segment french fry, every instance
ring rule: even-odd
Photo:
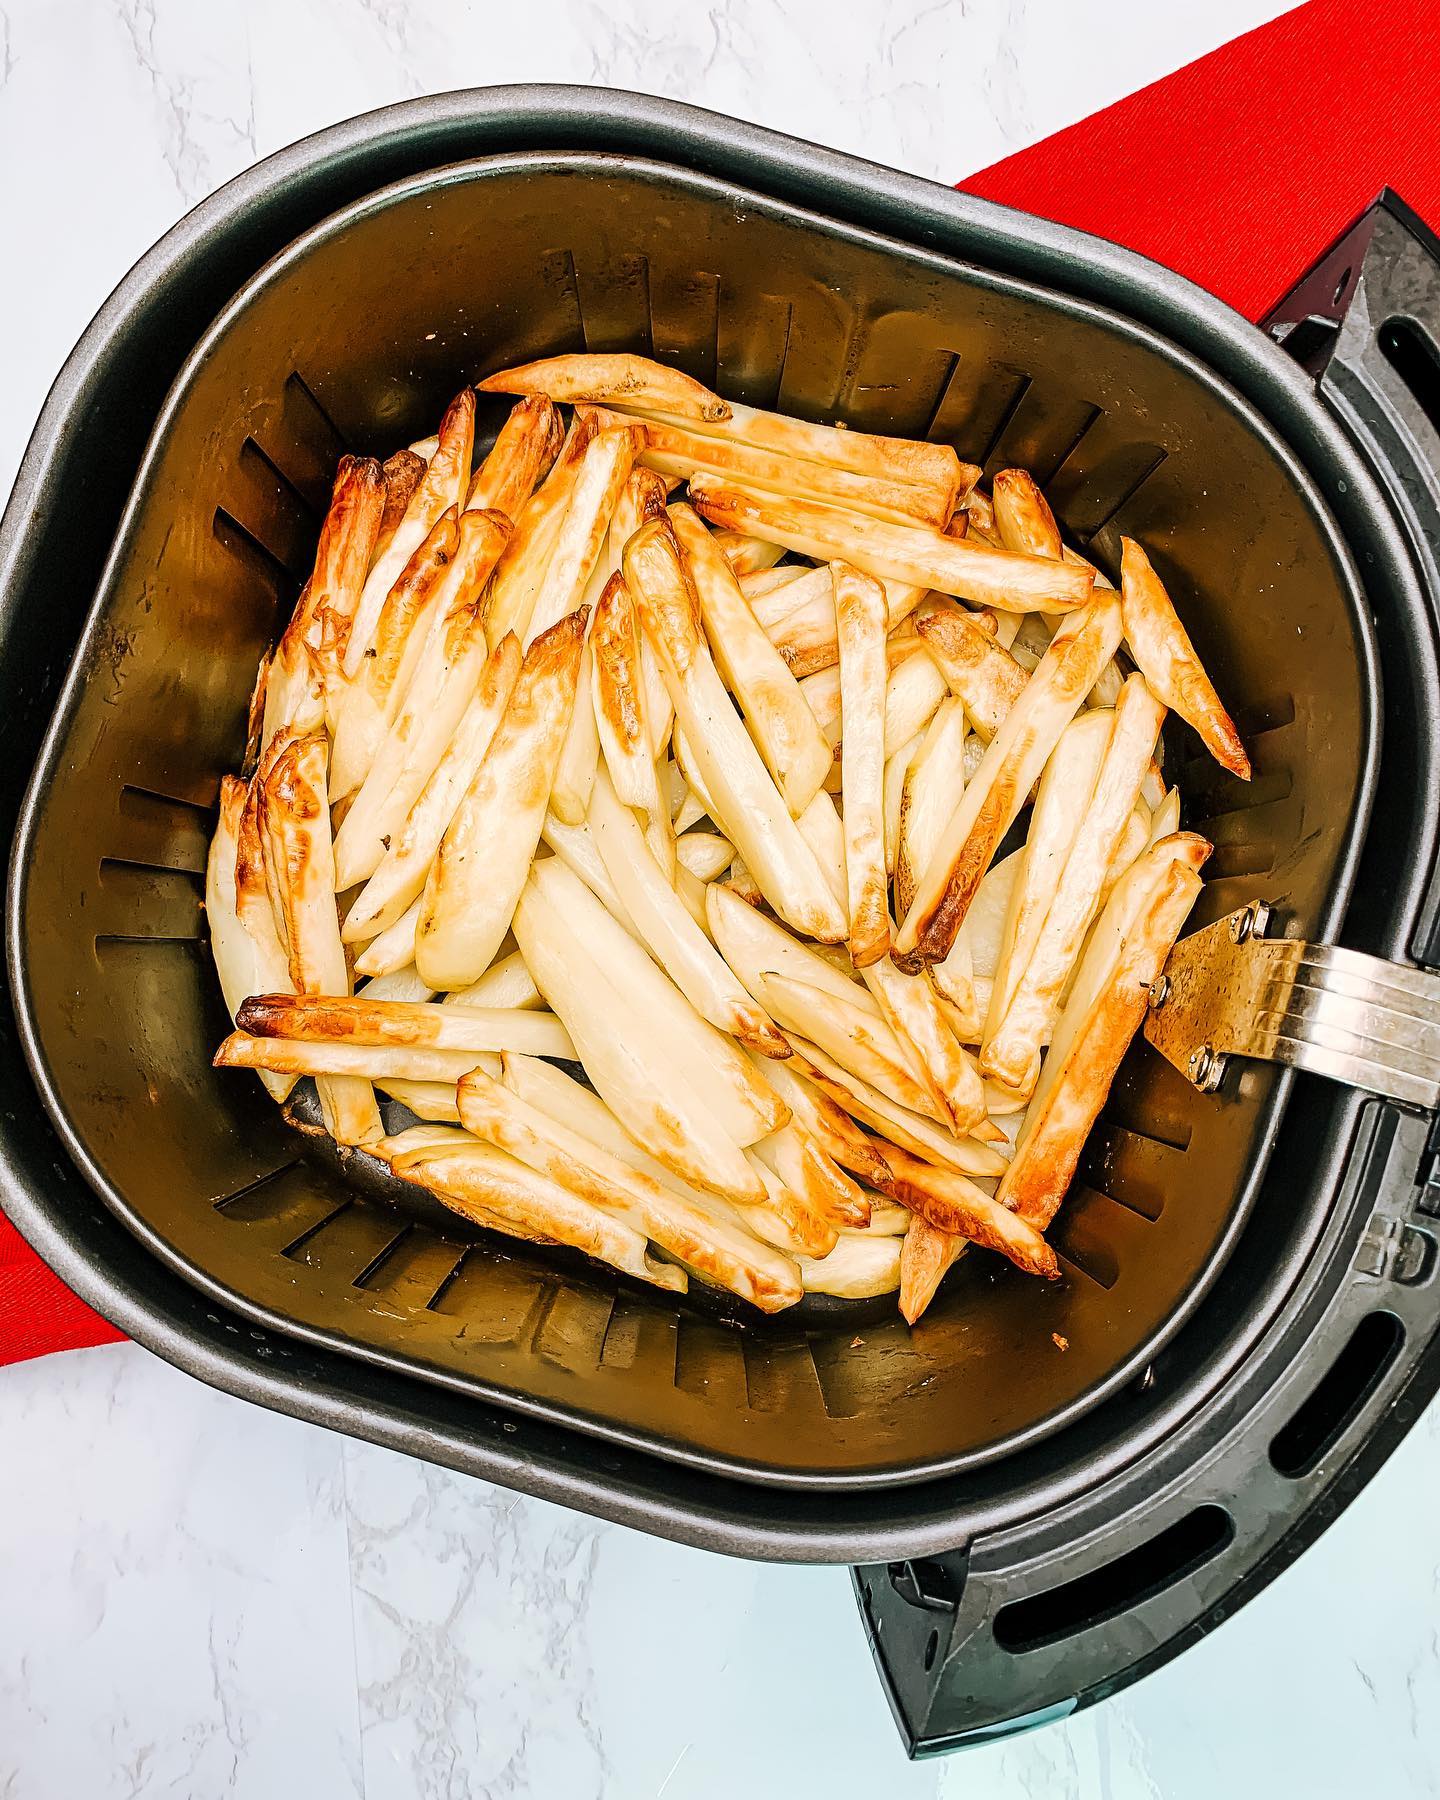
[[[999,843],[1024,802],[1066,725],[1079,709],[1099,670],[1114,654],[1120,635],[1119,605],[1114,596],[1104,595],[1065,621],[1037,671],[1001,725],[951,819],[897,935],[894,960],[908,971],[944,959]]]
[[[598,431],[595,419],[575,417],[545,479],[521,508],[513,534],[488,590],[487,634],[492,644],[510,630],[528,647],[531,622],[541,590],[546,582],[558,539],[572,502],[585,457]]]
[[[485,1060],[489,1052],[420,1046],[387,1045],[379,1046],[335,1040],[309,1041],[248,1035],[237,1031],[223,1042],[214,1059],[215,1066],[274,1070],[285,1074],[316,1076],[318,1090],[352,1081],[372,1094],[372,1082],[386,1084],[391,1078],[423,1083],[453,1083]],[[382,1135],[377,1108],[373,1138]]]
[[[341,461],[317,548],[313,571],[291,620],[274,652],[266,679],[259,748],[268,747],[279,730],[315,730],[324,714],[333,717],[342,684],[341,668],[351,628],[380,528],[385,499],[385,476],[374,459],[345,457]]]
[[[1116,887],[1087,949],[1028,1110],[1014,1158],[997,1191],[997,1200],[1042,1231],[1050,1224],[1067,1190],[1086,1138],[1102,1106],[1120,1062],[1145,1013],[1149,994],[1202,885],[1197,871],[1210,846],[1192,834],[1177,834],[1151,847]]]
[[[978,1044],[982,1035],[989,991],[983,1008],[980,1001],[969,941],[962,929],[944,960],[929,967],[927,974],[954,1036],[961,1045]]]
[[[844,1003],[861,1007],[878,1023],[881,1011],[865,989],[809,944],[803,942],[778,923],[753,909],[729,886],[713,883],[706,892],[707,914],[712,940],[745,989],[762,1004],[766,979],[777,974],[820,989]]]
[[[426,881],[417,931],[415,963],[423,979],[437,989],[457,989],[474,981],[489,967],[508,928],[538,842],[575,694],[585,627],[583,609],[568,615],[533,641],[487,749],[443,837]]]
[[[1033,477],[1025,470],[1009,469],[997,472],[992,483],[994,527],[1002,546],[1009,551],[1056,560],[1062,556],[1062,540],[1054,515]]]
[[[1057,1259],[1037,1229],[954,1169],[939,1168],[893,1145],[885,1145],[881,1151],[893,1175],[892,1196],[924,1218],[933,1228],[955,1234],[1004,1256],[1026,1272],[1056,1280],[1060,1272]]]
[[[676,850],[679,863],[700,881],[706,883],[716,880],[731,863],[734,856],[734,846],[725,838],[715,833],[691,830],[676,838]]]
[[[1007,714],[1028,683],[1027,671],[960,606],[932,598],[916,611],[916,626],[950,690],[961,701],[974,730],[987,742],[993,738]]]
[[[754,533],[818,561],[846,561],[876,577],[951,594],[998,610],[1026,612],[1039,608],[1060,613],[1088,602],[1094,577],[1082,566],[1029,557],[953,539],[932,527],[893,524],[812,500],[766,494],[726,479],[698,472],[690,485],[691,502],[702,517],[721,527]]]
[[[688,1267],[750,1300],[764,1311],[777,1311],[798,1299],[799,1277],[789,1262],[770,1253],[737,1224],[731,1225],[718,1210],[702,1209],[551,1118],[494,1079],[478,1072],[462,1079],[457,1097],[465,1127],[603,1210],[625,1219]]]
[[[812,1236],[815,1222],[802,1212],[794,1197],[781,1194],[782,1208],[773,1207],[768,1197],[751,1203],[721,1200],[683,1179],[636,1144],[598,1095],[547,1063],[520,1055],[503,1058],[505,1085],[539,1111],[680,1196],[690,1205],[711,1216],[725,1217],[729,1207],[763,1244],[788,1253],[790,1245],[799,1246],[793,1224],[798,1224],[802,1241]],[[763,1172],[753,1171],[764,1189]]]
[[[569,826],[556,819],[553,813],[546,816],[541,833],[542,842],[577,876],[617,922],[638,941],[640,935],[610,876],[588,824]]]
[[[510,533],[508,525],[500,513],[471,510],[459,518],[457,551],[446,578],[448,605],[425,646],[399,712],[376,750],[369,770],[335,837],[336,879],[342,892],[373,875],[441,760],[480,681],[487,655],[481,590]]]
[[[871,1210],[871,1217],[866,1226],[858,1229],[846,1227],[842,1231],[842,1235],[872,1235],[876,1237],[902,1238],[912,1217],[909,1210],[883,1194],[867,1195]]]
[[[1123,687],[1093,795],[1074,838],[1033,950],[1023,963],[997,1023],[982,1048],[980,1068],[985,1077],[1019,1094],[1030,1094],[1039,1075],[1040,1059],[1064,990],[1098,906],[1106,872],[1135,809],[1140,787],[1165,711],[1151,693],[1142,674],[1130,676]]]
[[[786,1126],[754,1145],[752,1154],[760,1158],[791,1191],[802,1197],[807,1207],[838,1228],[864,1228],[870,1219],[870,1202],[859,1187],[830,1156],[819,1139],[793,1118]]]
[[[553,401],[593,401],[646,417],[687,421],[704,434],[870,477],[901,481],[932,492],[945,519],[979,474],[947,446],[877,436],[810,423],[726,401],[680,373],[642,357],[623,353],[616,355],[572,355],[556,357],[498,373],[479,384],[482,390],[509,393],[546,393]]]
[[[698,606],[669,523],[657,520],[647,524],[625,547],[626,582],[638,606],[646,634],[658,650],[678,723],[710,803],[711,816],[740,851],[771,906],[798,929],[824,941],[837,942],[845,935],[845,919],[812,852],[799,834],[758,753],[733,710],[699,630]]]
[[[645,1232],[559,1183],[533,1171],[518,1159],[489,1144],[465,1144],[452,1148],[437,1148],[404,1160],[394,1171],[416,1185],[423,1186],[453,1210],[483,1226],[532,1241],[549,1241],[571,1246],[616,1269],[667,1291],[685,1293],[688,1283],[684,1269],[650,1255]]]
[[[474,690],[449,742],[397,832],[392,833],[379,864],[349,909],[341,935],[346,943],[362,942],[392,927],[420,897],[439,845],[489,746],[515,686],[523,660],[517,639],[511,633],[497,642],[483,664]]]
[[[946,696],[947,688],[943,675],[921,643],[912,648],[898,646],[892,639],[890,652],[892,659],[886,690],[884,725],[884,744],[887,757],[918,732],[926,728]]]
[[[526,503],[555,460],[563,440],[563,429],[558,413],[548,398],[528,397],[517,401],[498,433],[494,445],[472,477],[464,505],[465,512],[481,510],[498,512],[514,523]]]
[[[1241,779],[1250,780],[1251,765],[1234,725],[1199,660],[1164,587],[1138,543],[1122,537],[1121,590],[1125,636],[1137,664],[1158,699],[1193,726],[1217,762]]]
[[[404,698],[403,675],[408,660],[413,671],[412,645],[425,631],[444,592],[443,577],[452,564],[459,544],[457,509],[452,507],[442,514],[395,581],[375,622],[372,639],[339,704],[330,769],[332,803],[353,793],[365,779],[378,749]]]
[[[777,565],[785,553],[783,547],[743,533],[718,530],[712,534],[738,577],[767,570]]]
[[[640,636],[633,603],[621,573],[612,574],[603,591],[591,625],[590,648],[594,663],[592,696],[600,748],[615,791],[622,803],[639,811],[647,822],[664,810],[653,751],[653,737],[648,718]]]
[[[382,1076],[374,1084],[391,1098],[406,1106],[417,1118],[429,1122],[458,1123],[459,1114],[454,1082],[411,1082],[400,1077]],[[499,1068],[499,1059],[495,1058],[495,1067]]]
[[[242,925],[237,907],[236,868],[241,818],[247,802],[247,784],[236,776],[222,776],[217,823],[206,860],[205,905],[211,948],[225,1001],[232,1020],[247,997],[259,991],[280,992],[290,985],[288,961],[274,932],[259,941]],[[283,1103],[294,1085],[292,1080],[266,1072],[261,1079],[277,1103]]]
[[[901,1241],[897,1236],[841,1235],[833,1250],[822,1259],[799,1258],[802,1285],[807,1293],[820,1293],[843,1299],[875,1298],[894,1291],[900,1284]]]
[[[842,781],[845,797],[844,832],[850,955],[857,968],[888,954],[890,931],[886,891],[883,804],[886,669],[884,593],[878,582],[846,564],[837,562],[833,567],[842,699]]]
[[[760,618],[759,603],[767,597],[816,572],[809,564],[782,564],[736,576],[742,592]]]
[[[973,1130],[986,1120],[985,1096],[980,1076],[951,1031],[934,991],[924,976],[909,976],[900,972],[887,956],[862,971],[863,978],[912,1068],[928,1091],[932,1104],[959,1135]]]
[[[873,1015],[867,1005],[773,972],[764,978],[764,995],[772,1013],[786,1031],[818,1045],[843,1069],[876,1088],[895,1104],[926,1115],[949,1126],[949,1114],[944,1104],[933,1098],[928,1086],[912,1072],[912,1063],[886,1019]]]
[[[514,917],[517,940],[538,987],[567,1028],[591,1083],[627,1130],[656,1159],[694,1185],[746,1203],[764,1200],[763,1187],[743,1159],[741,1138],[751,1141],[779,1125],[756,1117],[755,1097],[731,1081],[716,1080],[718,1054],[704,1034],[723,1047],[727,1041],[707,1025],[572,872],[553,861],[534,867]],[[614,1021],[629,1009],[638,1009],[648,1021],[644,1036],[616,1033]],[[575,958],[575,941],[586,943],[588,957]]]
[[[766,1201],[762,1207],[736,1207],[748,1229],[788,1256],[822,1257],[832,1251],[838,1241],[838,1229],[800,1193],[792,1189],[754,1148],[745,1151],[747,1161],[765,1188]]]
[[[445,996],[441,1004],[467,1007],[489,1007],[533,1010],[543,1008],[543,998],[530,975],[520,952],[516,950],[509,955],[499,959],[473,984]]]
[[[1113,732],[1114,714],[1100,712],[1083,713],[1065,728],[1042,776],[1000,936],[998,960],[989,968],[995,982],[983,1033],[986,1040],[997,1030],[1032,957],[1067,861],[1085,819]]]
[[[929,1118],[897,1105],[890,1097],[829,1057],[821,1048],[795,1034],[791,1036],[794,1069],[846,1111],[889,1141],[924,1159],[937,1162],[971,1176],[986,1178],[1004,1174],[1008,1161],[993,1147],[970,1137],[959,1138]]]
[[[898,808],[897,839],[894,867],[897,909],[903,914],[911,905],[919,876],[931,860],[945,826],[963,794],[964,744],[967,726],[962,703],[953,697],[940,703],[905,774]]]
[[[549,810],[564,823],[579,825],[585,818],[600,757],[600,742],[593,701],[594,661],[588,637],[582,648],[570,718],[561,747],[549,798]]]
[[[924,740],[924,732],[918,732],[886,758],[882,801],[887,875],[895,875],[899,846],[905,783],[909,769]]]
[[[308,1043],[347,1043],[366,1046],[424,1047],[496,1053],[507,1050],[528,1055],[574,1059],[574,1047],[559,1020],[553,1014],[512,1008],[451,1004],[439,1006],[382,999],[299,996],[277,993],[247,997],[236,1018],[240,1030],[254,1036],[279,1038]]]
[[[748,724],[755,743],[792,816],[800,813],[818,791],[832,765],[832,753],[791,673],[755,619],[736,582],[733,572],[698,516],[688,506],[674,506],[669,515],[699,603],[701,619],[717,666]]]
[[[592,796],[588,824],[597,849],[640,939],[704,1020],[766,1056],[785,1057],[790,1046],[730,970],[669,883],[651,855],[634,814],[620,802],[606,774],[599,773]]]
[[[839,1168],[856,1175],[872,1187],[888,1181],[889,1171],[870,1138],[855,1122],[852,1117],[825,1094],[796,1072],[793,1058],[784,1062],[761,1062],[751,1053],[759,1073],[775,1090],[791,1110],[793,1122],[812,1138]],[[873,1209],[876,1203],[871,1196],[864,1196],[865,1203]]]
[[[355,973],[376,979],[382,978],[414,963],[416,934],[421,910],[421,903],[418,896],[395,921],[364,945],[355,957]]]
[[[900,1259],[900,1310],[907,1323],[913,1326],[927,1309],[945,1274],[967,1247],[967,1241],[958,1235],[937,1230],[917,1214],[912,1217],[902,1245]]]
[[[434,992],[421,981],[414,965],[410,964],[362,983],[355,991],[356,997],[368,1000],[396,1000],[410,1002],[424,1002],[432,998]],[[285,992],[283,986],[277,990],[257,988],[255,992]]]
[[[382,465],[384,489],[380,526],[371,550],[370,570],[388,548],[426,471],[429,457],[408,448],[394,452]]]
[[[837,899],[844,903],[847,893],[846,856],[844,826],[831,795],[822,789],[796,819],[797,827],[814,853]]]
[[[441,422],[438,446],[409,498],[403,515],[370,569],[356,607],[341,666],[347,680],[353,681],[359,672],[390,590],[443,514],[450,508],[460,508],[468,485],[473,447],[475,404],[474,392],[467,387],[451,402]]]
[[[335,910],[333,849],[326,801],[327,743],[319,734],[292,741],[276,758],[260,781],[259,814],[263,863],[278,930],[287,948],[289,986],[301,994],[349,995],[351,985]],[[379,1138],[383,1130],[373,1092],[368,1081],[348,1079],[341,1070],[337,1077],[316,1084],[326,1127],[338,1145],[356,1145]]]
[[[602,549],[616,506],[634,463],[639,433],[626,424],[617,429],[599,429],[581,455],[569,501],[522,637],[525,646],[579,606]]]
[[[921,488],[907,482],[890,480],[759,448],[742,440],[707,436],[679,423],[646,418],[642,462],[661,473],[687,480],[697,471],[740,480],[750,487],[779,495],[795,494],[828,501],[882,519],[940,525],[949,496],[937,487]]]

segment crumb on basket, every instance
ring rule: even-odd
[[[864,1342],[863,1338],[858,1335],[852,1339],[850,1347],[854,1349],[862,1347]]]
[[[1051,1332],[1052,1340],[1059,1350],[1063,1352],[1069,1349],[1069,1341],[1067,1337],[1057,1332]]]

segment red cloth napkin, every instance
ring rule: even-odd
[[[1252,318],[1259,318],[1387,184],[1434,224],[1440,216],[1440,0],[1389,0],[1385,6],[1359,6],[1355,0],[1312,1],[1078,124],[963,181],[964,190],[1116,241],[1191,277]],[[120,1335],[68,1291],[0,1216],[0,1363],[118,1339]]]

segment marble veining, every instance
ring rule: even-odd
[[[266,1413],[210,1391],[132,1346],[73,1354],[0,1371],[0,1800],[178,1796],[185,1800],[718,1800],[724,1797],[920,1800],[1151,1800],[1440,1793],[1440,1544],[1430,1522],[1440,1474],[1440,1414],[1432,1409],[1363,1497],[1304,1559],[1218,1634],[1141,1686],[1061,1726],[933,1765],[903,1763],[842,1570],[754,1567],[666,1544]],[[3,0],[0,15],[0,209],[15,277],[0,287],[0,491],[8,485],[49,382],[88,318],[128,265],[189,206],[259,155],[367,106],[472,83],[544,79],[607,83],[674,95],[948,180],[1055,129],[1284,8],[1273,0],[1158,7],[1135,0],[871,0],[841,11],[818,0],[719,0],[700,8],[593,0],[454,0],[443,8],[405,0]]]

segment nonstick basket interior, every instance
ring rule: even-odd
[[[238,764],[254,666],[299,592],[341,449],[384,453],[429,431],[456,387],[504,364],[560,350],[640,348],[751,404],[955,443],[966,458],[1034,471],[1074,540],[1113,567],[1121,530],[1145,541],[1247,741],[1256,770],[1248,787],[1222,774],[1172,725],[1169,751],[1191,823],[1217,844],[1197,923],[1261,895],[1313,930],[1357,829],[1375,705],[1358,600],[1323,505],[1265,423],[1204,369],[1123,318],[668,166],[585,153],[488,158],[401,183],[332,218],[263,270],[222,315],[188,364],[161,417],[41,762],[17,844],[18,1007],[37,1079],[71,1149],[104,1197],[159,1254],[244,1314],[537,1414],[757,1481],[868,1484],[917,1479],[998,1455],[1055,1428],[1131,1376],[1199,1298],[1238,1231],[1276,1125],[1272,1077],[1247,1071],[1237,1094],[1202,1097],[1142,1044],[1130,1054],[1053,1233],[1066,1276],[1048,1287],[979,1251],[964,1259],[913,1332],[887,1304],[811,1304],[772,1321],[656,1293],[580,1261],[469,1233],[357,1158],[345,1169],[280,1118],[251,1077],[209,1067],[227,1024],[205,941],[202,869],[220,775]]]

